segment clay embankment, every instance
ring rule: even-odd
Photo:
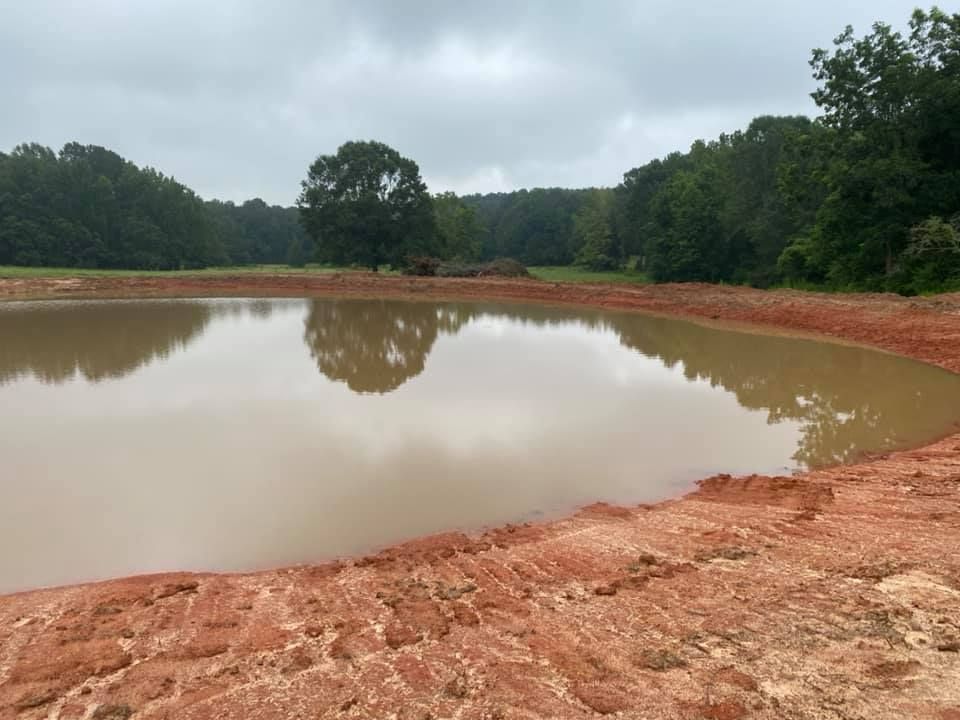
[[[616,714],[629,718],[921,718],[960,720],[960,434],[922,448],[789,478],[711,478],[685,498],[638,508],[590,507],[563,521],[495,529],[475,537],[456,534],[427,538],[355,561],[243,575],[174,575],[142,577],[0,597],[0,718],[478,718],[561,718]],[[698,286],[621,287],[556,285],[529,281],[444,281],[348,275],[0,281],[0,297],[106,295],[375,295],[522,300],[644,310],[829,335],[886,349],[960,371],[960,296],[908,299],[885,296],[839,296]]]

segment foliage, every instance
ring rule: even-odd
[[[475,209],[485,230],[483,234],[482,257],[488,259],[499,257],[514,257],[525,264],[562,265],[571,264],[579,247],[574,236],[574,216],[592,190],[573,190],[557,188],[537,188],[512,192],[465,196],[462,201]]]
[[[466,264],[455,262],[444,262],[439,265],[436,274],[442,277],[490,277],[494,276],[507,277],[527,277],[529,274],[526,267],[521,263],[511,258],[497,258],[487,262],[472,264]]]
[[[822,111],[812,174],[822,184],[824,200],[816,210],[813,225],[796,240],[797,248],[780,262],[788,279],[823,281],[832,287],[846,286],[914,292],[936,289],[958,274],[950,255],[935,257],[925,251],[918,254],[918,234],[929,237],[934,229],[927,219],[950,215],[960,209],[960,14],[948,15],[935,8],[928,13],[917,9],[910,20],[910,33],[906,38],[884,23],[874,23],[871,33],[857,40],[849,26],[835,41],[833,51],[815,50],[811,63],[820,86],[813,96]],[[810,137],[801,141],[811,146]]]
[[[614,217],[626,253],[640,255],[640,267],[649,270],[654,279],[661,281],[695,280],[745,282],[767,286],[776,276],[776,261],[787,242],[807,219],[798,206],[790,207],[779,188],[780,163],[789,138],[811,127],[807,118],[763,116],[753,120],[745,131],[738,131],[708,143],[697,141],[686,154],[676,153],[625,173],[623,183],[616,189]]]
[[[818,85],[813,97],[822,112],[819,118],[760,116],[747,127],[629,170],[613,190],[544,188],[480,195],[428,194],[416,164],[380,142],[347,142],[333,155],[321,155],[311,166],[296,208],[271,207],[258,198],[239,205],[217,201],[203,202],[185,186],[151,169],[141,169],[104,148],[69,143],[59,154],[39,145],[22,145],[0,156],[0,265],[176,270],[226,264],[283,263],[301,267],[314,258],[333,264],[400,267],[411,255],[416,273],[476,274],[479,262],[508,256],[527,266],[581,266],[564,276],[616,270],[634,257],[639,274],[623,276],[661,281],[704,281],[920,293],[960,286],[960,267],[955,247],[960,209],[960,14],[915,10],[905,36],[880,21],[861,39],[848,26],[829,50],[814,49],[810,63]]]
[[[437,270],[442,262],[440,258],[429,256],[408,256],[405,261],[405,264],[402,270],[403,274],[417,276],[436,276]]]
[[[484,230],[475,208],[465,203],[451,191],[434,196],[433,203],[436,223],[440,241],[438,252],[443,258],[471,261],[479,259],[483,248]]]
[[[229,261],[202,201],[185,186],[149,168],[141,169],[112,152],[97,146],[68,143],[59,154],[37,144],[19,145],[8,155],[0,153],[0,264],[46,266],[165,269],[192,268]]]
[[[417,164],[383,143],[351,141],[341,146],[335,155],[320,155],[310,167],[298,201],[301,220],[308,234],[317,244],[319,259],[337,264],[361,264],[376,270],[383,264],[400,265],[405,256],[415,254],[433,254],[437,244],[437,232],[431,199],[421,178]]]
[[[613,232],[612,225],[612,210],[614,198],[613,191],[608,189],[590,190],[585,200],[573,218],[573,240],[578,249],[573,263],[591,270],[608,271],[618,268],[621,264],[623,255],[621,246]]]
[[[762,286],[778,283],[825,285],[834,288],[884,289],[910,293],[951,286],[960,275],[948,241],[948,224],[932,218],[950,216],[960,208],[960,15],[948,15],[935,8],[929,12],[914,11],[908,38],[877,22],[866,37],[857,40],[849,27],[836,39],[834,51],[814,50],[811,62],[819,86],[813,97],[824,113],[816,122],[800,117],[759,117],[746,129],[707,143],[697,140],[686,154],[675,153],[627,172],[616,190],[612,226],[625,255],[640,255],[640,266],[658,280],[745,282]]]
[[[664,183],[675,173],[689,165],[687,156],[675,151],[662,160],[655,159],[643,166],[629,170],[623,175],[623,181],[616,189],[616,205],[615,216],[626,254],[640,256],[642,266],[646,263],[645,253],[647,239],[653,236],[656,229],[650,213],[651,202]]]
[[[312,244],[299,221],[298,209],[291,207],[271,206],[257,197],[236,206],[233,202],[207,201],[207,206],[230,262],[238,265],[253,264],[285,264],[302,267],[311,255]]]
[[[0,265],[117,269],[172,270],[231,264],[302,262],[309,256],[309,245],[294,208],[270,207],[260,199],[248,201],[241,206],[215,201],[205,203],[187,187],[149,168],[141,169],[103,147],[67,143],[59,154],[38,144],[19,145],[9,155],[0,153]]]
[[[911,228],[909,241],[903,254],[895,275],[900,291],[911,294],[922,292],[930,288],[941,289],[949,289],[956,285],[956,280],[960,278],[960,214],[957,214],[948,222],[939,217],[931,217]]]
[[[949,223],[938,217],[931,217],[911,229],[911,238],[904,255],[908,257],[921,258],[930,258],[947,260],[960,256],[960,214],[957,214]]]

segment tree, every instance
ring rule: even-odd
[[[628,171],[624,174],[622,183],[616,188],[618,225],[625,252],[629,255],[639,255],[639,267],[646,267],[652,239],[659,232],[652,214],[652,203],[653,199],[666,182],[677,172],[689,166],[689,155],[674,151],[663,160],[656,159],[645,165]]]
[[[216,231],[228,256],[228,261],[234,265],[257,264],[273,264],[304,265],[309,258],[311,246],[299,218],[299,211],[295,207],[270,206],[258,197],[240,205],[215,200],[205,203],[214,223]]]
[[[19,145],[8,155],[0,154],[0,264],[122,268],[173,269],[223,263],[227,257],[213,218],[202,201],[190,189],[150,168],[141,169],[111,151],[97,146],[68,143],[58,155],[48,148],[34,144]]]
[[[573,240],[578,247],[575,258],[575,263],[593,270],[614,270],[622,264],[622,251],[614,236],[611,219],[614,199],[613,191],[608,189],[599,189],[591,191],[583,205],[573,217]]]
[[[478,260],[481,255],[484,235],[484,229],[474,208],[466,204],[451,191],[434,196],[433,201],[436,223],[440,241],[438,251],[440,258],[468,261]]]
[[[652,204],[656,223],[663,230],[651,239],[650,260],[649,269],[657,281],[685,281],[702,280],[714,282],[723,279],[725,270],[728,265],[727,247],[719,219],[720,199],[715,191],[715,168],[709,167],[694,171],[681,171],[675,174],[656,195]]]
[[[948,222],[939,217],[931,217],[911,228],[910,239],[902,257],[897,273],[901,292],[916,293],[932,287],[937,288],[946,286],[951,279],[960,278],[960,212]]]
[[[362,264],[376,271],[383,264],[399,265],[406,256],[436,254],[437,236],[431,200],[416,163],[383,143],[354,141],[343,144],[334,155],[320,155],[310,167],[297,203],[304,229],[316,243],[319,259],[338,264]]]
[[[812,121],[803,116],[761,116],[753,120],[744,132],[737,131],[730,136],[728,145],[721,150],[724,156],[723,182],[728,185],[720,191],[724,197],[720,218],[724,234],[729,238],[730,266],[724,279],[767,287],[777,277],[777,259],[790,239],[808,219],[800,213],[792,212],[778,186],[778,173],[788,139],[809,130]]]
[[[577,244],[573,237],[573,218],[592,190],[586,189],[536,188],[529,190],[466,196],[461,200],[476,211],[482,227],[482,257],[489,260],[498,257],[510,257],[529,265],[565,265],[573,261]]]
[[[836,39],[833,51],[814,50],[811,63],[819,87],[813,96],[823,113],[814,122],[802,117],[757,117],[747,128],[708,142],[697,141],[686,154],[677,153],[627,172],[616,190],[612,225],[627,254],[638,254],[656,280],[699,280],[744,282],[764,286],[785,278],[842,287],[910,292],[949,287],[958,279],[952,254],[915,254],[910,231],[931,217],[946,217],[960,208],[960,14],[949,15],[935,8],[928,12],[914,11],[908,36],[903,36],[884,23],[876,23],[869,34],[858,40],[849,27]],[[946,237],[945,224],[939,224],[936,237]]]
[[[811,62],[815,78],[822,84],[812,96],[823,111],[821,122],[829,130],[827,159],[820,173],[827,193],[809,238],[813,270],[833,284],[882,289],[899,289],[901,260],[910,240],[910,228],[929,217],[946,214],[960,205],[960,14],[948,15],[935,8],[928,13],[917,9],[911,18],[909,36],[905,37],[884,23],[875,23],[870,33],[858,40],[849,26],[834,42],[834,50],[815,49]]]

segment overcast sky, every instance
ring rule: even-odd
[[[584,0],[501,1],[249,0],[0,0],[0,150],[31,140],[59,149],[68,140],[107,146],[140,165],[150,165],[179,179],[203,196],[237,200],[258,196],[275,203],[292,204],[311,159],[351,139],[380,139],[418,162],[431,191],[482,192],[537,186],[616,185],[625,170],[704,138],[745,126],[756,114],[816,113],[808,94],[814,86],[807,63],[813,46],[827,46],[848,22],[862,35],[877,18],[903,27],[915,3],[899,0],[727,0]]]

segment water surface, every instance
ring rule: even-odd
[[[417,535],[557,515],[596,500],[626,503],[658,500],[687,490],[695,479],[714,473],[779,473],[856,459],[859,453],[922,443],[952,430],[960,412],[960,377],[909,360],[855,347],[734,332],[671,319],[536,306],[360,300],[263,300],[224,299],[0,303],[0,592],[161,570],[248,570],[361,553]]]

